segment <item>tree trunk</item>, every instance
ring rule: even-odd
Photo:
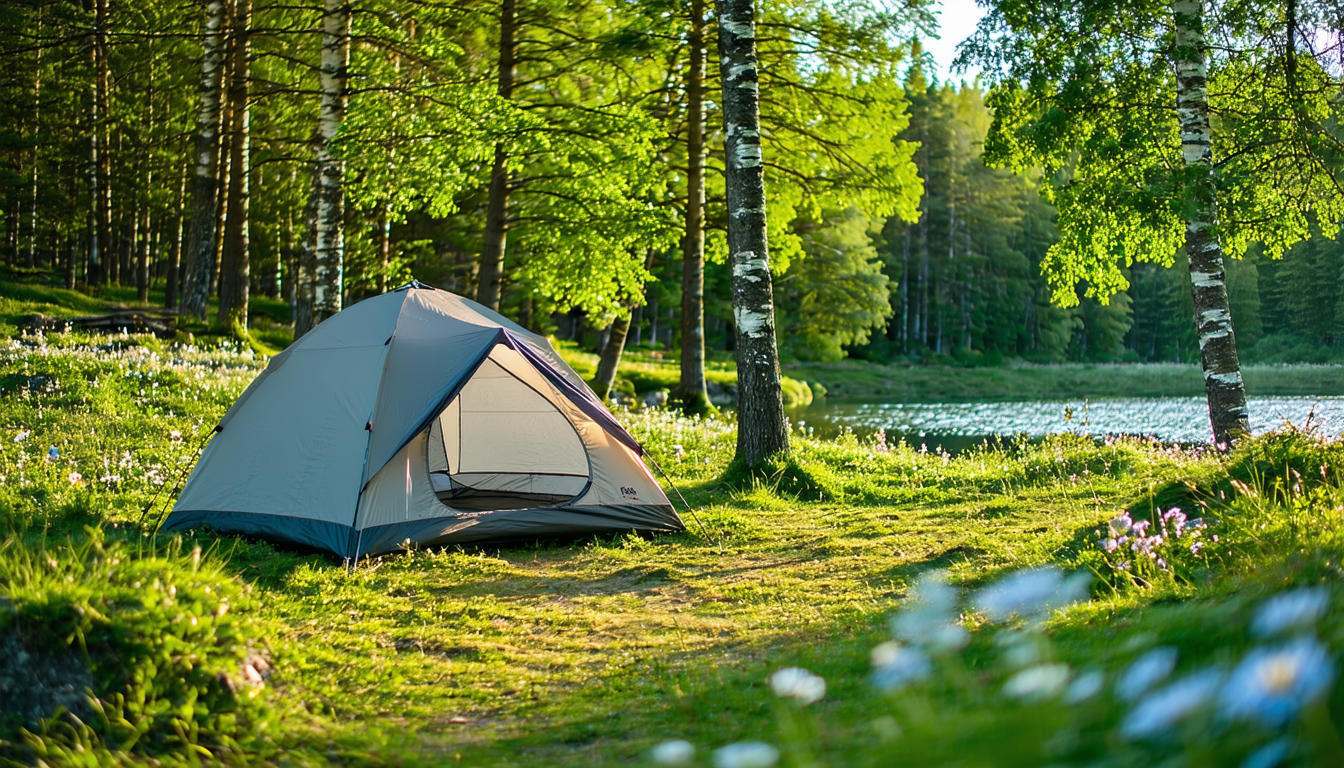
[[[110,226],[110,183],[106,127],[108,96],[108,72],[106,44],[109,20],[107,0],[94,0],[94,31],[92,45],[92,58],[94,67],[93,118],[91,125],[92,157],[91,179],[93,224],[94,234],[91,239],[88,283],[90,287],[101,287],[106,278],[104,250],[109,249],[111,239]]]
[[[476,301],[492,309],[498,310],[503,274],[503,264],[506,246],[509,186],[508,155],[505,145],[501,142],[495,146],[495,155],[492,167],[484,241],[478,277]],[[500,7],[500,36],[498,70],[498,94],[505,99],[511,98],[516,71],[516,0],[503,0]]]
[[[184,279],[181,314],[206,320],[216,209],[215,200],[216,186],[215,168],[217,135],[221,97],[222,31],[225,9],[224,0],[209,0],[207,7],[201,82],[199,88],[198,132],[192,193],[191,223],[185,252]]]
[[[689,40],[689,69],[687,78],[688,180],[683,247],[683,283],[682,287],[680,379],[676,395],[684,411],[694,414],[700,414],[710,410],[705,378],[704,309],[704,238],[705,178],[704,106],[705,82],[704,0],[691,0]]]
[[[390,227],[386,202],[379,204],[376,215],[377,239],[379,258],[379,269],[377,281],[377,290],[379,294],[386,293],[388,288],[387,283],[387,274],[389,269],[391,248]]]
[[[28,204],[29,233],[26,260],[26,266],[31,269],[37,267],[38,213],[38,173],[40,162],[40,150],[35,146],[32,152],[31,181],[29,187]],[[33,135],[39,133],[41,128],[40,121],[42,106],[41,99],[42,47],[38,46],[35,52],[35,63],[33,81]],[[39,7],[37,21],[37,32],[40,40],[42,31],[43,8]]]
[[[166,271],[164,307],[170,309],[175,308],[179,300],[178,288],[180,280],[181,261],[183,249],[185,192],[187,175],[187,164],[183,163],[180,175],[178,191],[174,208],[173,240],[170,249]]]
[[[783,407],[767,244],[767,228],[759,111],[758,73],[755,46],[754,9],[752,0],[718,0],[719,48],[721,58],[725,141],[729,260],[732,267],[732,302],[735,322],[737,367],[739,382],[737,458],[750,466],[769,456],[789,450],[789,435]]]
[[[295,341],[314,327],[315,290],[314,279],[317,265],[316,241],[318,226],[318,201],[321,195],[321,175],[316,167],[312,175],[311,190],[304,212],[304,235],[297,261],[298,268],[295,283],[294,335]]]
[[[630,326],[631,312],[627,310],[616,317],[608,331],[608,336],[602,351],[596,375],[593,384],[594,392],[603,400],[607,399],[614,383]]]
[[[1177,109],[1181,130],[1182,151],[1187,171],[1184,193],[1186,200],[1186,248],[1192,282],[1192,296],[1214,442],[1227,446],[1249,433],[1247,406],[1229,306],[1221,245],[1217,236],[1217,196],[1212,163],[1211,134],[1207,90],[1202,0],[1178,0],[1172,4],[1176,26]]]
[[[250,112],[248,104],[250,69],[250,36],[252,17],[251,0],[236,0],[232,35],[229,98],[232,118],[230,148],[228,195],[228,212],[221,255],[221,285],[216,324],[228,328],[234,323],[246,330],[250,287],[249,197],[250,185]]]
[[[333,154],[332,143],[343,119],[347,101],[347,84],[349,66],[351,9],[349,0],[324,0],[321,69],[321,90],[322,94],[316,162],[319,176],[319,187],[317,191],[311,324],[315,325],[342,310],[344,209],[343,188],[344,162]]]

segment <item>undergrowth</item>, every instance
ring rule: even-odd
[[[787,765],[1228,765],[1287,738],[1280,765],[1320,765],[1342,704],[1336,689],[1302,706],[1304,720],[1279,729],[1248,725],[1217,745],[1196,734],[1228,732],[1215,709],[1177,718],[1166,735],[1130,739],[1124,728],[1142,702],[1114,692],[1132,664],[1157,648],[1177,647],[1173,681],[1217,665],[1228,673],[1266,642],[1246,630],[1265,601],[1284,591],[1319,587],[1338,606],[1344,449],[1332,439],[1294,428],[1245,442],[1226,455],[1208,448],[1062,436],[1039,442],[1009,441],[956,455],[918,450],[879,434],[819,440],[795,429],[793,454],[749,470],[732,463],[736,435],[731,415],[687,419],[657,408],[617,413],[696,511],[685,533],[651,539],[631,535],[398,553],[348,571],[332,559],[202,530],[175,539],[153,535],[155,522],[210,429],[265,362],[248,348],[62,335],[9,342],[0,352],[0,635],[34,659],[39,704],[5,710],[0,756],[19,763],[94,764],[164,762],[521,765],[648,764],[651,748],[666,739],[685,738],[705,765],[712,749],[738,741],[767,741]],[[917,612],[920,580],[940,572],[956,595],[950,620],[965,633],[965,643],[901,687],[876,684],[872,659],[892,663],[890,640],[914,648],[887,623],[894,611]],[[1087,578],[1078,604],[1033,620],[995,619],[975,597],[1013,574],[1045,566]],[[775,696],[769,675],[792,666],[826,679],[825,696],[809,703]],[[1330,610],[1314,635],[1336,660],[1344,630]],[[1073,705],[1062,691],[1096,672],[1103,686]],[[1049,685],[1019,697],[1016,675],[1032,670]],[[1183,535],[1148,541],[1163,525],[1174,526],[1181,514]],[[1139,550],[1132,532],[1147,520]]]

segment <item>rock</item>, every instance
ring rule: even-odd
[[[0,637],[0,714],[15,715],[30,724],[63,708],[86,722],[92,715],[85,690],[94,686],[92,674],[77,654],[68,647],[35,643],[22,629],[9,625]]]
[[[666,390],[657,390],[659,391],[650,392],[645,395],[643,399],[643,404],[647,407],[665,406],[670,393]]]
[[[616,405],[629,407],[635,405],[637,401],[634,397],[623,392],[613,390],[609,395],[609,399]]]

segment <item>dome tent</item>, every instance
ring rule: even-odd
[[[198,526],[312,547],[350,558],[396,550],[405,542],[423,546],[618,531],[680,531],[685,527],[641,459],[643,450],[545,340],[473,301],[416,283],[358,303],[329,318],[275,357],[224,416],[164,524],[164,531]]]

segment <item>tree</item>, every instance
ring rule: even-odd
[[[236,0],[232,31],[229,99],[232,119],[228,216],[222,252],[220,290],[217,324],[227,328],[232,323],[243,329],[247,327],[250,280],[250,234],[249,229],[251,157],[249,96],[252,12],[252,0]]]
[[[189,234],[185,250],[184,283],[180,312],[204,320],[206,316],[212,255],[216,221],[216,144],[222,98],[223,28],[226,8],[224,0],[208,0],[203,44],[202,71],[199,89],[199,105]]]
[[[998,82],[988,101],[996,113],[986,150],[989,161],[1016,168],[1043,167],[1061,182],[1047,192],[1059,208],[1060,238],[1043,263],[1056,301],[1068,306],[1078,301],[1077,285],[1086,282],[1084,295],[1103,300],[1129,286],[1122,270],[1139,260],[1172,265],[1181,246],[1189,255],[1192,297],[1215,442],[1228,443],[1246,432],[1245,400],[1225,282],[1224,255],[1240,256],[1252,242],[1260,241],[1271,259],[1308,235],[1308,212],[1316,214],[1324,231],[1333,235],[1344,212],[1334,167],[1326,161],[1337,145],[1326,129],[1333,113],[1330,79],[1316,59],[1273,41],[1290,25],[1277,5],[1215,13],[1217,47],[1209,45],[1203,2],[1180,0],[1172,4],[1064,2],[1041,6],[1010,0],[996,0],[962,57],[980,62]]]
[[[347,103],[347,82],[349,74],[351,7],[349,0],[325,0],[322,22],[321,83],[321,108],[315,154],[317,183],[313,193],[316,197],[313,239],[314,261],[312,283],[310,321],[313,327],[341,310],[344,285],[344,163],[334,150],[334,143],[344,117]],[[295,327],[296,338],[310,329]]]
[[[767,220],[759,110],[760,98],[755,45],[754,0],[718,0],[719,50],[723,65],[722,84],[725,139],[729,262],[732,268],[732,288],[739,387],[737,457],[750,467],[768,456],[789,451],[789,434],[783,411],[767,234]]]

